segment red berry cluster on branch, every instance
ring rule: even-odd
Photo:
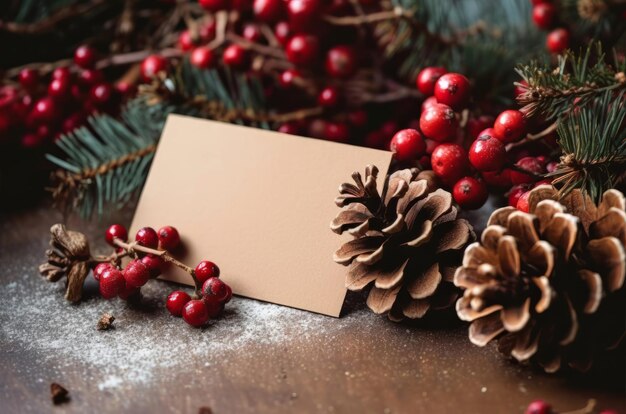
[[[93,270],[94,278],[98,281],[101,296],[106,299],[118,297],[127,300],[140,294],[140,289],[151,279],[158,277],[171,264],[185,270],[193,279],[195,286],[195,299],[183,291],[172,292],[167,298],[166,307],[173,316],[182,316],[187,323],[195,327],[203,326],[210,318],[218,316],[232,297],[232,289],[219,278],[220,270],[212,261],[203,260],[193,269],[173,258],[172,253],[181,244],[180,235],[174,226],[164,226],[157,231],[149,226],[137,230],[134,243],[128,243],[128,234],[125,227],[116,223],[107,229],[105,236],[106,242],[118,249],[113,256],[104,258]],[[132,259],[122,270],[119,258],[129,255]]]
[[[532,19],[536,26],[540,29],[549,31],[546,40],[546,47],[548,51],[554,54],[559,54],[565,51],[569,47],[570,41],[570,31],[559,22],[557,5],[550,0],[532,0],[533,5],[532,14]]]
[[[422,166],[431,167],[443,186],[450,189],[456,202],[464,209],[476,209],[484,204],[488,196],[488,186],[500,190],[512,188],[510,201],[515,207],[520,196],[542,179],[542,175],[549,171],[548,158],[543,155],[536,157],[517,149],[521,141],[527,138],[528,122],[525,115],[517,110],[505,110],[494,119],[489,116],[472,117],[468,108],[471,97],[469,80],[459,73],[448,73],[444,67],[426,67],[418,75],[416,81],[418,90],[429,97],[424,100],[419,123],[412,128],[398,131],[391,140],[390,147],[396,160],[402,163],[419,162]]]

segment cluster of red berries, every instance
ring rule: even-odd
[[[123,98],[133,93],[133,87],[123,82],[114,85],[106,81],[103,72],[96,68],[97,54],[94,48],[83,44],[75,50],[74,65],[58,67],[48,76],[43,76],[38,69],[24,68],[18,73],[19,88],[8,84],[0,89],[0,143],[14,137],[19,137],[21,146],[28,149],[45,147],[57,137],[82,125],[92,112],[116,113]]]
[[[470,81],[459,73],[448,73],[444,67],[426,67],[418,75],[416,81],[418,90],[428,97],[423,103],[419,124],[414,127],[398,131],[391,140],[390,148],[399,162],[411,162],[417,160],[424,166],[430,167],[443,185],[450,189],[456,202],[464,209],[476,209],[484,204],[488,196],[488,186],[502,190],[514,186],[510,194],[523,195],[519,191],[527,192],[538,180],[540,175],[556,168],[556,163],[549,163],[546,157],[519,156],[519,152],[507,152],[507,145],[517,142],[527,135],[527,122],[524,114],[516,110],[505,110],[495,118],[485,116],[469,119],[465,132],[459,127],[460,111],[467,107],[470,97]],[[511,199],[517,207],[517,199]],[[470,146],[467,137],[472,140]]]
[[[201,261],[195,269],[195,276],[202,285],[199,299],[192,299],[190,295],[183,291],[178,290],[171,293],[167,299],[166,306],[171,314],[178,317],[182,316],[183,320],[192,326],[197,327],[205,325],[209,319],[214,318],[222,312],[225,306],[232,298],[232,289],[223,280],[219,279],[219,268],[213,263],[209,261]]]
[[[339,15],[350,10],[348,2],[328,2],[321,0],[264,0],[244,1],[200,0],[199,4],[208,11],[215,12],[226,9],[236,10],[242,13],[252,13],[254,21],[240,25],[239,35],[246,41],[242,44],[232,43],[222,51],[221,62],[226,66],[238,69],[247,69],[251,61],[246,43],[266,46],[276,39],[284,51],[286,59],[294,66],[277,74],[276,82],[284,92],[289,94],[297,87],[310,86],[314,84],[309,72],[313,67],[321,66],[331,80],[344,80],[355,74],[358,68],[359,59],[356,51],[353,47],[345,44],[332,44],[332,39],[321,39],[320,24],[324,15]],[[288,122],[279,126],[278,130],[285,133],[306,135],[338,142],[347,142],[367,121],[365,113],[361,111],[348,115],[347,123],[345,119],[337,120],[316,119],[310,122]],[[218,63],[214,51],[205,45],[215,34],[215,23],[211,20],[203,26],[195,36],[188,30],[181,33],[178,43],[181,50],[190,52],[190,62],[200,68],[212,68]],[[314,86],[318,104],[330,113],[343,102],[342,92],[338,84],[327,84],[322,86]],[[273,29],[272,40],[261,29],[261,24],[269,24]],[[360,1],[366,6],[371,1]]]
[[[570,39],[570,33],[568,29],[559,24],[557,5],[554,4],[552,0],[531,0],[533,5],[532,14],[532,20],[537,27],[543,30],[549,30],[546,40],[546,47],[548,51],[554,54],[559,54],[569,47]]]
[[[107,300],[118,296],[125,300],[139,294],[140,290],[150,279],[158,277],[165,270],[165,266],[172,260],[163,260],[180,245],[180,235],[174,226],[164,226],[157,231],[151,227],[144,227],[138,230],[133,244],[128,244],[128,233],[125,227],[115,223],[106,230],[105,237],[107,243],[132,256],[132,260],[122,269],[116,264],[107,262],[98,264],[93,271],[94,277],[98,282],[101,295]],[[209,319],[218,315],[232,296],[232,289],[219,278],[220,270],[212,261],[204,260],[199,263],[195,269],[189,270],[199,291],[200,299],[192,300],[191,296],[183,291],[175,291],[167,297],[166,307],[173,316],[182,316],[187,323],[195,327],[204,325]]]

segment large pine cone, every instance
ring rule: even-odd
[[[482,347],[495,338],[501,351],[521,361],[532,360],[538,362],[548,372],[555,372],[565,364],[584,371],[590,368],[593,356],[617,346],[625,335],[625,295],[624,281],[626,274],[626,217],[624,196],[617,190],[607,191],[598,207],[579,191],[572,192],[559,203],[556,190],[551,186],[540,186],[532,191],[530,198],[530,214],[508,207],[497,210],[492,214],[480,241],[468,246],[462,264],[455,274],[454,283],[465,290],[463,297],[457,301],[456,310],[459,318],[472,322],[469,332],[470,341]]]
[[[391,320],[398,321],[404,318],[421,318],[431,309],[439,309],[451,306],[459,295],[458,291],[451,282],[455,269],[459,265],[463,249],[475,238],[470,224],[465,220],[457,218],[457,209],[452,204],[451,194],[441,189],[436,189],[432,172],[419,172],[415,169],[407,169],[396,172],[388,177],[381,196],[378,192],[376,182],[378,171],[375,166],[367,166],[364,181],[357,171],[352,176],[356,184],[345,183],[340,188],[340,195],[335,202],[342,210],[331,223],[331,229],[338,234],[348,233],[355,238],[345,243],[333,256],[337,263],[349,266],[345,284],[349,290],[361,290],[373,283],[366,304],[377,314],[387,313]]]

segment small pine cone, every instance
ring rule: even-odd
[[[557,192],[552,186],[541,186],[532,190],[529,201],[531,214],[508,207],[497,210],[492,214],[480,242],[474,243],[466,249],[462,265],[454,275],[454,283],[465,290],[462,298],[457,301],[456,310],[460,318],[471,322],[469,333],[470,340],[477,345],[484,346],[492,340],[497,340],[500,351],[522,361],[531,360],[539,363],[548,372],[554,372],[566,364],[583,371],[589,369],[594,356],[619,344],[625,333],[624,309],[625,299],[624,279],[626,274],[626,218],[624,196],[616,190],[608,190],[597,207],[590,198],[575,190],[557,203]]]
[[[91,258],[89,246],[86,236],[84,234],[66,229],[63,224],[55,224],[50,228],[51,236],[50,244],[52,248],[47,250],[46,254],[48,258],[47,262],[40,265],[39,268],[40,274],[45,277],[48,281],[53,282],[60,280],[63,276],[67,276],[66,285],[66,300],[73,302],[81,300],[83,283],[91,268]]]
[[[461,251],[475,238],[471,225],[465,220],[457,218],[457,209],[453,205],[450,193],[436,187],[433,172],[407,169],[396,172],[388,177],[381,196],[376,187],[377,167],[367,166],[364,180],[357,171],[352,176],[356,184],[345,183],[340,188],[340,195],[335,202],[342,210],[331,223],[331,229],[338,234],[346,232],[355,238],[343,244],[334,254],[334,260],[338,263],[349,267],[346,279],[346,288],[357,291],[372,285],[366,304],[377,314],[387,313],[390,320],[399,321],[406,317],[413,319],[423,317],[430,309],[441,309],[451,306],[458,296],[458,291],[451,282],[456,266],[460,265]]]

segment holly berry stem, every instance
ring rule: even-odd
[[[113,241],[114,245],[124,249],[128,255],[133,255],[139,252],[158,256],[166,262],[171,263],[188,273],[192,278],[194,282],[196,294],[200,296],[201,288],[201,283],[197,280],[194,269],[186,265],[173,257],[165,250],[158,250],[139,245],[135,242],[129,243],[125,242],[118,238],[114,238]]]

